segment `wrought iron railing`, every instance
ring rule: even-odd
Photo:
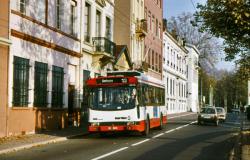
[[[137,34],[138,33],[142,32],[147,33],[147,28],[148,30],[147,25],[147,21],[145,19],[141,19],[143,20],[137,21],[136,30]]]
[[[94,50],[96,52],[105,52],[113,56],[115,52],[116,44],[108,39],[104,37],[93,37],[92,40],[93,40]]]

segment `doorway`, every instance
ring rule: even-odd
[[[75,89],[75,85],[69,85],[68,88],[68,125],[71,126],[73,125],[73,121],[75,120],[73,120],[74,116],[73,113],[74,115],[74,105]]]

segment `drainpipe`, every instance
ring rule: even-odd
[[[79,61],[79,73],[78,71],[79,79],[79,95],[78,100],[80,108],[80,124],[78,124],[78,126],[82,125],[81,122],[81,108],[82,110],[81,101],[81,82],[82,84],[81,79],[81,67],[82,69],[81,64],[81,59],[82,59],[80,56]],[[83,16],[82,18],[83,8],[83,0],[81,0],[80,9],[80,51],[81,55],[83,55],[82,50],[82,35],[83,37],[82,32],[82,20]]]
[[[9,67],[10,63],[9,65],[10,55],[10,47],[11,43],[8,48],[8,49],[7,53],[8,51],[7,62],[8,60],[7,65],[7,104],[5,104],[6,106],[5,105],[6,109],[6,126],[5,128],[6,134],[4,135],[8,136],[9,130],[8,126],[9,114]],[[10,12],[10,0],[8,2],[8,13],[9,11],[8,17],[8,21],[10,21],[10,17],[9,19],[11,13]],[[8,37],[10,40],[10,31],[9,33],[10,27],[10,22],[8,22]]]

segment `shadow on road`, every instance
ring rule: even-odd
[[[178,155],[179,155],[187,150],[193,151],[189,153],[187,153],[187,157],[183,159],[207,160],[206,159],[210,160],[213,159],[213,160],[217,159],[219,160],[228,159],[230,151],[233,147],[233,143],[229,143],[229,142],[233,142],[235,137],[232,137],[227,139],[220,142],[214,142],[209,140],[211,139],[233,133],[230,131],[217,131],[219,132],[215,132],[209,133],[196,135],[191,137],[187,137],[183,139],[179,139],[164,137],[160,137],[156,139],[166,140],[165,141],[169,140],[172,143],[168,143],[160,146],[154,149],[144,153],[144,154],[136,158],[135,160],[139,160],[144,159],[142,160],[161,159],[168,159],[168,160],[172,159],[179,158]],[[200,148],[195,148],[195,144],[196,145],[200,143],[205,143],[210,145],[206,147],[205,147],[199,152]],[[197,152],[199,153],[194,153]]]

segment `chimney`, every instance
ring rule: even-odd
[[[173,29],[171,33],[171,34],[173,37],[174,38],[177,40],[177,36],[178,37],[176,29]]]
[[[163,31],[167,31],[167,19],[164,18],[163,21]]]

